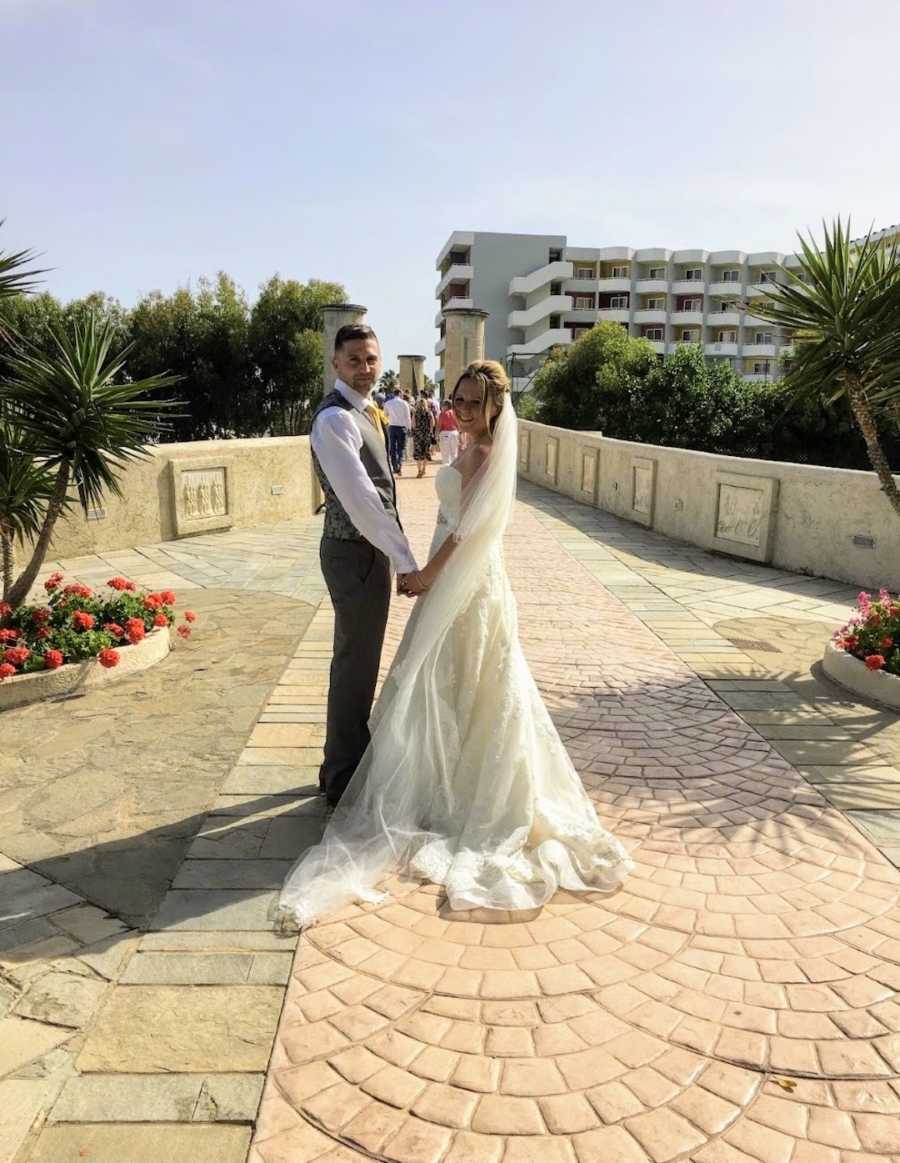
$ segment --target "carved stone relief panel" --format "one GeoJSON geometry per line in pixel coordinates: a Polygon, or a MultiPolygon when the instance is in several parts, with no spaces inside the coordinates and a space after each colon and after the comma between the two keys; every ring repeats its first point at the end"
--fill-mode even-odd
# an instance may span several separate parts
{"type": "Polygon", "coordinates": [[[559,442],[557,437],[549,437],[545,449],[545,477],[554,484],[557,483],[557,474],[558,448],[559,442]]]}
{"type": "Polygon", "coordinates": [[[655,501],[657,461],[651,458],[635,457],[632,461],[632,483],[631,518],[636,521],[649,527],[653,524],[655,501]]]}
{"type": "Polygon", "coordinates": [[[520,471],[527,473],[529,469],[530,453],[530,431],[526,429],[520,429],[519,434],[518,459],[520,471]]]}
{"type": "Polygon", "coordinates": [[[580,492],[584,497],[593,501],[596,495],[598,456],[598,450],[594,449],[582,448],[581,453],[581,469],[580,492]]]}
{"type": "Polygon", "coordinates": [[[228,465],[219,460],[205,458],[170,462],[173,514],[176,537],[192,533],[232,527],[233,522],[232,512],[231,483],[228,465]]]}
{"type": "Polygon", "coordinates": [[[757,560],[766,561],[770,559],[778,494],[778,480],[774,478],[719,472],[716,484],[717,490],[715,514],[714,541],[724,550],[757,560]]]}

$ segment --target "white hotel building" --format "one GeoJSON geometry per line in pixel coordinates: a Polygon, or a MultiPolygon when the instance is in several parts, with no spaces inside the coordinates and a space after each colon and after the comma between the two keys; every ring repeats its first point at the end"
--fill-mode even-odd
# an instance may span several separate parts
{"type": "Polygon", "coordinates": [[[441,363],[435,379],[443,381],[445,326],[441,311],[448,307],[479,308],[490,312],[485,327],[485,356],[503,362],[522,388],[553,346],[571,344],[583,332],[605,319],[622,325],[632,336],[646,338],[660,354],[672,352],[679,343],[701,344],[709,359],[727,360],[746,380],[778,379],[789,341],[770,323],[752,314],[753,300],[765,300],[769,284],[783,280],[777,264],[796,265],[797,258],[773,252],[637,249],[622,246],[598,248],[571,247],[564,236],[454,231],[435,262],[440,278],[435,291],[440,306],[434,322],[440,333],[434,350],[441,363]]]}

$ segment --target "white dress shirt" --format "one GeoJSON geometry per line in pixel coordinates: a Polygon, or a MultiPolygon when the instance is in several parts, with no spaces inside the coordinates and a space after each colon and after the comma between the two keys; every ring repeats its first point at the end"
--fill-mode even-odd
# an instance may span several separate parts
{"type": "MultiPolygon", "coordinates": [[[[394,516],[385,510],[381,497],[367,473],[359,454],[362,446],[362,438],[356,425],[345,409],[335,406],[323,410],[314,421],[310,437],[311,446],[328,480],[354,526],[365,539],[388,556],[398,573],[414,572],[418,568],[407,538],[394,516]]],[[[338,379],[334,387],[355,409],[364,415],[364,422],[369,423],[364,410],[371,402],[338,379]]]]}
{"type": "Polygon", "coordinates": [[[399,395],[385,401],[383,409],[388,418],[389,425],[411,429],[412,425],[411,411],[409,405],[399,395]]]}

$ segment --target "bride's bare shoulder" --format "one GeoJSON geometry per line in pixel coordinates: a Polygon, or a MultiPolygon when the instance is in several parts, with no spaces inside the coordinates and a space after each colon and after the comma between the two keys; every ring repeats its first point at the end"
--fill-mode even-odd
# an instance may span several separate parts
{"type": "Polygon", "coordinates": [[[490,446],[476,444],[466,450],[458,457],[453,466],[461,474],[464,486],[468,484],[484,463],[490,453],[490,446]]]}

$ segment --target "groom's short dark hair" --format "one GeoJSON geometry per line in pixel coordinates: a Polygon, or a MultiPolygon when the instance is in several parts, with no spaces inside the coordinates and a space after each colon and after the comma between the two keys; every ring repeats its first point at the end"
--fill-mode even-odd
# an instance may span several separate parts
{"type": "Polygon", "coordinates": [[[356,340],[364,340],[373,339],[378,343],[378,338],[372,327],[367,324],[358,322],[344,325],[338,330],[335,336],[334,351],[339,351],[346,343],[356,340]]]}

